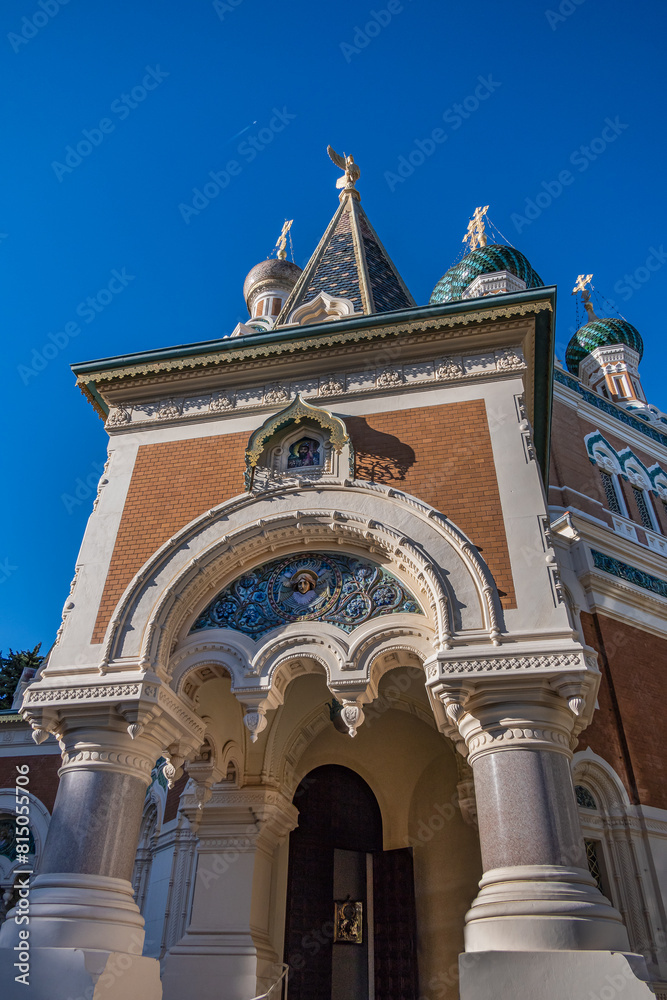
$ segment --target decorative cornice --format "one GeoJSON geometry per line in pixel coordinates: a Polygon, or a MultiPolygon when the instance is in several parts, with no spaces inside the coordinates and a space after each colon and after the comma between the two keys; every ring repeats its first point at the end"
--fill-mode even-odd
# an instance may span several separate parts
{"type": "Polygon", "coordinates": [[[580,396],[588,403],[597,409],[616,419],[621,423],[626,425],[666,447],[667,447],[667,434],[661,433],[652,426],[639,418],[633,416],[623,407],[599,396],[584,387],[579,380],[562,370],[555,368],[554,375],[555,381],[563,385],[580,396]]]}
{"type": "MultiPolygon", "coordinates": [[[[132,431],[140,427],[211,418],[226,414],[267,410],[305,394],[320,401],[334,397],[382,394],[404,391],[406,387],[423,386],[443,382],[463,382],[525,372],[526,363],[519,345],[467,355],[438,355],[420,362],[379,366],[373,369],[364,368],[363,372],[337,370],[317,380],[291,379],[277,385],[275,381],[243,391],[214,391],[189,395],[170,395],[147,402],[125,403],[111,407],[106,424],[107,430],[115,432],[132,431]]],[[[304,406],[313,405],[302,399],[304,406]]]]}
{"type": "Polygon", "coordinates": [[[604,553],[591,549],[591,554],[595,568],[603,571],[667,599],[667,582],[604,553]]]}
{"type": "Polygon", "coordinates": [[[546,655],[511,656],[496,656],[489,658],[466,659],[465,655],[449,658],[451,652],[447,658],[442,654],[438,657],[438,662],[427,666],[427,677],[429,681],[450,674],[472,674],[503,671],[559,671],[583,667],[582,653],[566,653],[546,655]]]}
{"type": "Polygon", "coordinates": [[[450,314],[429,316],[418,319],[368,326],[369,317],[364,317],[364,327],[353,327],[332,331],[332,323],[322,324],[323,330],[318,335],[289,337],[284,334],[279,341],[275,339],[276,330],[265,337],[257,334],[257,342],[249,338],[248,342],[233,349],[219,349],[203,354],[181,354],[174,358],[164,357],[138,364],[97,369],[94,373],[87,364],[76,366],[77,382],[84,389],[91,384],[161,372],[209,366],[303,352],[328,346],[336,346],[412,333],[446,329],[505,318],[518,317],[554,311],[550,299],[540,299],[533,301],[516,301],[483,309],[471,309],[462,312],[454,311],[450,314]]]}

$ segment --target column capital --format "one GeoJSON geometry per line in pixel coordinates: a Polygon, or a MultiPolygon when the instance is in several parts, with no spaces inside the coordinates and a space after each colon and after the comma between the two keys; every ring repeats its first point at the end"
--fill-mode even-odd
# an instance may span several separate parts
{"type": "Polygon", "coordinates": [[[489,655],[485,658],[452,657],[452,651],[438,653],[427,662],[427,686],[431,693],[441,731],[452,739],[469,762],[482,755],[508,749],[548,749],[570,756],[580,732],[590,721],[599,679],[595,661],[588,658],[582,649],[521,656],[489,655]]]}
{"type": "Polygon", "coordinates": [[[205,739],[206,724],[187,703],[154,675],[144,675],[140,678],[124,676],[110,683],[108,676],[81,685],[59,678],[49,678],[31,684],[26,692],[21,711],[24,718],[32,725],[34,742],[41,743],[51,733],[60,743],[64,770],[81,767],[91,770],[111,770],[139,777],[148,784],[155,760],[162,755],[181,761],[195,753],[205,739]]]}

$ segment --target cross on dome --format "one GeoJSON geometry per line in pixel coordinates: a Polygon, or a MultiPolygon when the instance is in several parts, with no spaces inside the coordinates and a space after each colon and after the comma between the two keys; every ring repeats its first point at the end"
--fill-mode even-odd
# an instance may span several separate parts
{"type": "Polygon", "coordinates": [[[590,284],[592,289],[592,282],[593,274],[585,275],[581,274],[577,276],[577,281],[573,289],[571,294],[577,294],[578,292],[582,292],[582,298],[584,297],[584,293],[587,292],[586,285],[590,284]]]}
{"type": "Polygon", "coordinates": [[[487,238],[485,232],[484,217],[488,211],[489,205],[483,207],[479,206],[475,209],[473,216],[469,221],[466,234],[461,242],[468,243],[469,252],[475,249],[479,246],[486,246],[487,242],[487,238]]]}

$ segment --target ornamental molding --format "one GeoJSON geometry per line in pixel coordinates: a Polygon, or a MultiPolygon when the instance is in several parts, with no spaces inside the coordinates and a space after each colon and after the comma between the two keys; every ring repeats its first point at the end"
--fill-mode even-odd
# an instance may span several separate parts
{"type": "Polygon", "coordinates": [[[149,776],[155,762],[152,757],[140,754],[99,750],[86,750],[71,755],[63,751],[63,766],[68,768],[87,763],[95,765],[96,769],[105,769],[106,764],[110,770],[117,771],[121,769],[132,772],[139,772],[142,777],[149,776]]]}
{"type": "Polygon", "coordinates": [[[439,658],[438,662],[427,667],[427,679],[432,680],[451,674],[459,674],[507,671],[525,671],[556,672],[576,668],[583,668],[582,654],[578,653],[563,654],[515,656],[499,656],[469,659],[465,658],[439,658]]]}
{"type": "Polygon", "coordinates": [[[570,756],[570,745],[571,739],[568,734],[560,730],[548,728],[524,727],[503,727],[497,726],[473,736],[468,740],[468,760],[480,755],[480,751],[492,752],[498,749],[505,749],[511,747],[533,749],[539,749],[543,748],[560,750],[570,756]]]}
{"type": "Polygon", "coordinates": [[[632,411],[619,404],[615,403],[600,396],[583,386],[580,381],[564,370],[556,368],[554,372],[555,390],[561,399],[566,400],[570,406],[575,406],[580,410],[581,400],[599,412],[590,415],[590,423],[604,424],[608,433],[619,435],[633,434],[635,446],[640,449],[646,447],[646,443],[640,439],[644,436],[667,449],[667,433],[661,432],[650,422],[632,415],[632,411]],[[605,414],[610,420],[604,420],[605,414]],[[618,424],[625,425],[620,428],[618,424]]]}
{"type": "Polygon", "coordinates": [[[333,331],[329,322],[319,335],[270,343],[250,344],[231,350],[221,350],[201,355],[193,355],[107,369],[96,373],[85,373],[77,376],[77,384],[84,389],[92,383],[105,382],[131,377],[234,363],[287,354],[292,355],[312,349],[319,350],[323,348],[356,343],[406,334],[431,333],[480,324],[484,322],[535,315],[542,312],[554,312],[550,300],[537,300],[532,302],[515,303],[446,316],[436,316],[406,322],[348,330],[333,331]]]}
{"type": "Polygon", "coordinates": [[[125,403],[111,406],[106,426],[109,431],[124,431],[157,423],[161,424],[186,419],[205,419],[223,414],[255,411],[282,405],[305,395],[316,399],[373,394],[403,390],[407,387],[436,384],[442,381],[455,382],[520,373],[526,370],[526,363],[519,345],[510,348],[465,355],[438,357],[418,362],[371,368],[365,367],[358,372],[339,371],[318,379],[288,379],[282,383],[272,382],[266,385],[244,390],[215,391],[194,395],[170,395],[164,399],[149,402],[125,403]]]}
{"type": "Polygon", "coordinates": [[[157,687],[152,685],[145,686],[139,683],[119,683],[63,688],[64,687],[41,689],[33,683],[25,694],[24,706],[35,704],[57,702],[69,702],[78,703],[141,697],[143,695],[154,698],[157,692],[157,687]]]}
{"type": "MultiPolygon", "coordinates": [[[[325,409],[312,405],[297,394],[293,402],[274,416],[267,419],[251,436],[246,453],[246,463],[251,469],[256,466],[267,443],[277,432],[293,423],[298,424],[305,419],[312,420],[329,433],[330,444],[338,453],[350,441],[344,422],[325,409]]],[[[286,389],[284,394],[279,401],[282,402],[289,399],[289,393],[286,389]]]]}

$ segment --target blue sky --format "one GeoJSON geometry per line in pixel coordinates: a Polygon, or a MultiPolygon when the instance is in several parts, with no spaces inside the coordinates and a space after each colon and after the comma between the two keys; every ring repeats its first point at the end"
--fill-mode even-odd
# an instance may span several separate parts
{"type": "Polygon", "coordinates": [[[468,218],[477,205],[490,204],[489,215],[506,238],[525,253],[546,282],[559,284],[558,347],[562,355],[576,317],[570,292],[578,272],[593,271],[595,285],[640,331],[647,346],[642,374],[649,401],[667,409],[663,380],[662,318],[667,280],[667,225],[663,198],[665,153],[664,4],[610,0],[457,4],[420,0],[280,4],[266,0],[150,0],[104,3],[76,0],[5,0],[0,15],[5,147],[0,246],[5,317],[3,475],[0,557],[0,649],[51,646],[107,450],[103,424],[77,390],[69,365],[73,362],[220,337],[246,316],[241,287],[247,270],[270,253],[285,218],[293,218],[294,259],[303,266],[337,206],[336,169],[326,158],[326,145],[353,153],[361,167],[362,204],[418,303],[427,302],[434,283],[459,255],[468,218]],[[207,183],[221,190],[206,204],[192,201],[207,183]]]}

